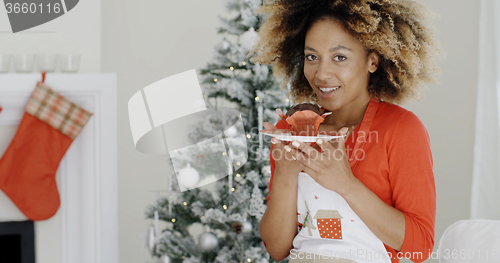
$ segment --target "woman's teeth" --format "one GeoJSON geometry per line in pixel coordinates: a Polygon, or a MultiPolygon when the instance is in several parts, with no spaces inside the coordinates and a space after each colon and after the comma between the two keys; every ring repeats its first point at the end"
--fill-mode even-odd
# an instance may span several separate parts
{"type": "Polygon", "coordinates": [[[336,86],[338,87],[326,88],[319,88],[322,92],[327,93],[334,91],[340,88],[340,86],[336,86]]]}

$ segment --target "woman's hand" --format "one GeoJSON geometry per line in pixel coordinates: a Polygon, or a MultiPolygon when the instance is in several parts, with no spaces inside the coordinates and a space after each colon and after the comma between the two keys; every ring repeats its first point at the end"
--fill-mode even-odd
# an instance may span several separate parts
{"type": "MultiPolygon", "coordinates": [[[[275,162],[275,169],[285,172],[286,174],[290,174],[297,175],[300,171],[304,170],[304,166],[299,162],[297,162],[295,157],[291,153],[286,151],[284,147],[289,148],[285,143],[273,137],[270,142],[273,144],[272,155],[275,162]]],[[[278,129],[274,125],[268,122],[264,122],[263,125],[266,130],[271,130],[278,129]]]]}
{"type": "Polygon", "coordinates": [[[330,141],[326,141],[322,139],[318,139],[316,143],[321,149],[322,153],[305,143],[297,141],[290,143],[290,154],[298,160],[296,161],[303,165],[303,170],[313,178],[319,184],[326,188],[334,191],[344,196],[354,184],[357,179],[353,174],[350,167],[345,147],[345,142],[348,128],[344,127],[339,132],[342,137],[330,141]]]}

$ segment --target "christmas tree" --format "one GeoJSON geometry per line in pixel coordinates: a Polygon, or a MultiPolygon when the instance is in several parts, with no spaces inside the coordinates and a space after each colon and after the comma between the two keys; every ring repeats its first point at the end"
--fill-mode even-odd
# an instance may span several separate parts
{"type": "Polygon", "coordinates": [[[226,262],[245,263],[258,262],[263,263],[274,262],[265,249],[258,230],[259,222],[266,208],[266,199],[270,177],[269,154],[270,140],[257,132],[263,129],[262,123],[266,121],[276,123],[279,118],[275,111],[277,107],[286,110],[290,105],[287,90],[281,90],[279,80],[274,79],[270,66],[251,63],[247,55],[258,37],[256,32],[263,19],[253,13],[262,5],[262,0],[230,0],[226,7],[228,12],[233,12],[237,14],[233,19],[220,18],[222,25],[218,33],[224,35],[224,39],[216,46],[213,61],[200,71],[199,78],[209,108],[217,109],[223,100],[240,112],[241,127],[233,126],[225,131],[225,141],[232,146],[233,152],[226,153],[226,149],[210,140],[221,128],[235,121],[229,115],[219,114],[205,119],[192,128],[189,137],[195,142],[203,142],[197,144],[198,152],[185,152],[181,155],[170,156],[174,166],[183,167],[188,164],[176,181],[171,179],[168,195],[158,199],[155,204],[147,208],[146,217],[158,221],[168,222],[168,226],[160,230],[158,235],[152,224],[147,240],[153,256],[165,262],[185,263],[196,262],[226,262]],[[230,155],[237,165],[242,165],[235,171],[220,171],[219,167],[214,164],[218,156],[230,155]],[[200,224],[206,229],[195,241],[190,235],[187,228],[194,224],[200,224]],[[204,180],[213,181],[214,191],[191,187],[204,180]],[[191,185],[187,191],[178,191],[176,185],[191,185]],[[243,144],[236,134],[244,134],[243,144]]]}

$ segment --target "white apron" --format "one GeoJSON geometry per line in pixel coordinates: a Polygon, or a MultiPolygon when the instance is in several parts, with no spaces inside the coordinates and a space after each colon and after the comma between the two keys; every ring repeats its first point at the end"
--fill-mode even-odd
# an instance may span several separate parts
{"type": "Polygon", "coordinates": [[[298,179],[297,212],[299,226],[303,226],[293,241],[294,251],[295,255],[291,255],[292,259],[300,256],[297,253],[301,251],[312,253],[326,257],[342,258],[352,260],[342,262],[354,262],[363,263],[367,262],[378,263],[390,263],[386,248],[381,240],[377,237],[372,232],[356,214],[351,208],[342,196],[335,192],[325,188],[319,184],[306,173],[300,171],[298,179]]]}

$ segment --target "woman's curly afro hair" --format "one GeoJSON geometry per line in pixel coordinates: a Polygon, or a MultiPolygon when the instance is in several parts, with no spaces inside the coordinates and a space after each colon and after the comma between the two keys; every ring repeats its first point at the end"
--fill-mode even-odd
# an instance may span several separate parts
{"type": "Polygon", "coordinates": [[[272,2],[264,0],[264,4],[256,12],[263,13],[266,20],[259,29],[259,40],[247,56],[255,55],[250,60],[255,63],[274,63],[273,70],[275,77],[283,79],[282,89],[290,82],[292,99],[296,102],[314,102],[319,104],[319,101],[304,75],[304,46],[306,33],[312,24],[318,20],[331,18],[341,23],[346,31],[355,37],[365,46],[367,53],[375,51],[379,54],[380,60],[379,66],[376,72],[371,74],[368,89],[371,94],[386,102],[397,104],[402,104],[422,97],[425,83],[436,82],[435,75],[441,72],[436,63],[441,56],[439,45],[435,41],[432,35],[434,30],[424,23],[428,20],[428,11],[421,5],[410,0],[276,0],[272,2]]]}

